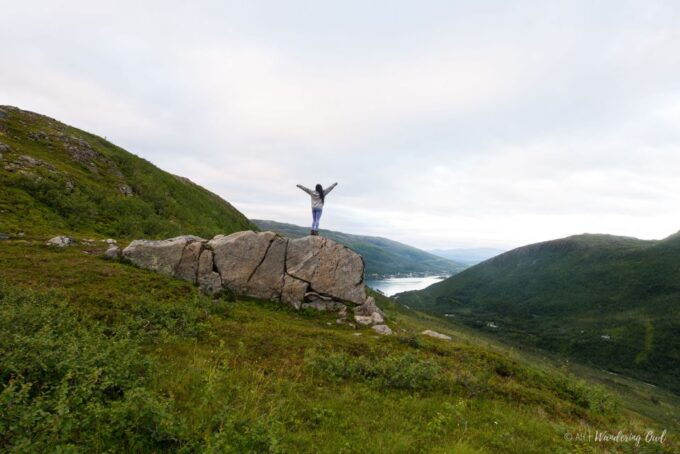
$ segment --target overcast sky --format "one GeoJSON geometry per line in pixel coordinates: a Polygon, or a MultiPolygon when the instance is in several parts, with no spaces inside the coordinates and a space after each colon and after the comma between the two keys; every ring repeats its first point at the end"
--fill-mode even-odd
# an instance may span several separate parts
{"type": "Polygon", "coordinates": [[[172,173],[184,175],[225,198],[249,216],[306,225],[311,221],[309,199],[294,184],[340,183],[328,199],[320,227],[355,233],[380,235],[425,248],[490,246],[509,247],[585,232],[660,238],[680,230],[680,2],[629,1],[498,2],[472,1],[168,1],[0,1],[0,103],[38,112],[100,135],[172,173]]]}

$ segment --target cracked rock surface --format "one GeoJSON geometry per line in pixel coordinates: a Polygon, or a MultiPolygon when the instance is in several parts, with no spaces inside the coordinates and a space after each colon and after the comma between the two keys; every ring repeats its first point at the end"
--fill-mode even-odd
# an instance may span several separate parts
{"type": "Polygon", "coordinates": [[[193,282],[199,285],[204,292],[214,294],[226,289],[238,295],[281,302],[299,308],[340,311],[346,310],[347,306],[356,307],[356,313],[371,319],[371,323],[383,323],[384,316],[371,297],[367,298],[364,282],[364,263],[362,258],[352,250],[331,240],[317,236],[289,239],[272,232],[243,231],[227,235],[218,235],[209,241],[195,236],[182,236],[165,240],[135,240],[121,253],[125,259],[140,267],[193,282]]]}

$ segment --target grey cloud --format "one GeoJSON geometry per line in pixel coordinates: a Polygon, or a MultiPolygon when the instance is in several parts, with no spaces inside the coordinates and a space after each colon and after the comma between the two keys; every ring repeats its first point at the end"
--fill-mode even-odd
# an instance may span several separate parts
{"type": "Polygon", "coordinates": [[[184,174],[226,198],[250,216],[306,224],[309,205],[293,185],[340,182],[321,223],[328,228],[389,236],[421,247],[452,247],[458,245],[515,245],[583,231],[597,231],[647,237],[661,237],[680,229],[680,216],[667,209],[680,203],[680,133],[676,127],[680,118],[680,7],[667,2],[448,2],[259,2],[108,2],[31,2],[3,6],[0,28],[2,70],[0,74],[0,101],[44,113],[106,137],[174,173],[184,174]]]}

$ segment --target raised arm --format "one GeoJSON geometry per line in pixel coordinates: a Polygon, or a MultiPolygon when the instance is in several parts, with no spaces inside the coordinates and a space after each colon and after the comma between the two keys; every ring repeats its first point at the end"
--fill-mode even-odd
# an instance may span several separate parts
{"type": "Polygon", "coordinates": [[[339,183],[335,182],[337,183],[334,183],[330,186],[324,190],[324,195],[326,195],[332,191],[337,185],[339,183]]]}
{"type": "Polygon", "coordinates": [[[312,195],[312,191],[309,189],[299,184],[295,186],[299,187],[298,188],[304,191],[310,195],[312,195]]]}

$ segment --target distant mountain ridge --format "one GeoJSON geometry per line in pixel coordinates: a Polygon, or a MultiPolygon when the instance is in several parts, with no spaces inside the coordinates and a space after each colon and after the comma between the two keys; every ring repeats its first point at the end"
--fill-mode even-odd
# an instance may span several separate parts
{"type": "Polygon", "coordinates": [[[680,293],[680,234],[674,234],[663,240],[646,240],[608,235],[585,234],[530,245],[501,254],[421,291],[407,292],[398,295],[398,301],[411,307],[448,315],[467,324],[524,343],[670,388],[680,392],[680,293]]]}
{"type": "MultiPolygon", "coordinates": [[[[381,237],[356,235],[321,229],[320,234],[344,245],[354,250],[362,256],[366,265],[366,277],[373,277],[393,275],[404,275],[412,273],[422,275],[431,274],[454,274],[464,269],[465,265],[437,256],[411,246],[381,237]]],[[[273,221],[252,219],[251,221],[263,230],[271,230],[292,238],[298,238],[309,234],[309,229],[301,226],[273,221]]]]}
{"type": "Polygon", "coordinates": [[[482,248],[464,248],[438,249],[430,250],[429,252],[435,255],[462,263],[472,265],[494,257],[507,251],[504,249],[484,247],[482,248]]]}

